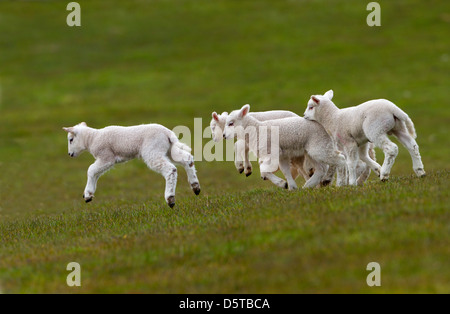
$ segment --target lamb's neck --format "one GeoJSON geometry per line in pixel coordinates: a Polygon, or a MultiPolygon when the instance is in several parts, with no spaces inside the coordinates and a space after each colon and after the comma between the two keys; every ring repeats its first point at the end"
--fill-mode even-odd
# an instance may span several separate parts
{"type": "Polygon", "coordinates": [[[327,131],[334,131],[335,125],[335,121],[336,121],[340,111],[338,107],[331,103],[329,103],[324,106],[321,111],[319,116],[315,119],[321,124],[322,124],[327,131]]]}
{"type": "Polygon", "coordinates": [[[245,129],[246,128],[249,126],[252,126],[257,128],[257,129],[263,124],[260,121],[253,117],[249,115],[246,115],[243,121],[243,125],[245,129]]]}
{"type": "Polygon", "coordinates": [[[91,146],[92,146],[95,135],[98,133],[98,130],[93,128],[87,127],[83,129],[83,133],[84,145],[87,151],[89,151],[91,154],[91,146]]]}
{"type": "Polygon", "coordinates": [[[249,131],[250,140],[253,141],[259,136],[260,127],[264,124],[262,122],[251,116],[247,115],[244,120],[243,127],[249,131]],[[248,128],[254,128],[254,131],[256,132],[250,132],[253,131],[248,128]]]}

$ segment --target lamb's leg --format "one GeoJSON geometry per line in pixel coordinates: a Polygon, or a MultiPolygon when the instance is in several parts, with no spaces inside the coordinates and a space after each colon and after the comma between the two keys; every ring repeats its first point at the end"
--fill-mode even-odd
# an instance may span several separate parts
{"type": "MultiPolygon", "coordinates": [[[[346,171],[346,159],[345,155],[341,153],[338,149],[336,142],[332,141],[325,141],[323,142],[319,141],[317,142],[312,142],[305,146],[306,151],[311,160],[314,160],[317,165],[321,167],[320,174],[323,178],[321,179],[322,185],[326,185],[326,183],[331,183],[335,172],[337,171],[337,177],[336,184],[337,186],[346,185],[347,174],[346,171]]],[[[314,172],[318,170],[314,168],[314,172]]]]}
{"type": "Polygon", "coordinates": [[[286,181],[273,174],[269,169],[273,169],[272,168],[270,164],[270,161],[261,161],[260,159],[260,170],[261,178],[264,180],[269,180],[274,184],[279,187],[287,189],[288,185],[286,181]]]}
{"type": "Polygon", "coordinates": [[[356,172],[357,178],[357,185],[359,186],[363,186],[365,182],[369,178],[371,170],[369,166],[364,162],[360,159],[357,164],[357,174],[356,172]]]}
{"type": "Polygon", "coordinates": [[[293,178],[291,173],[290,160],[286,158],[280,158],[279,163],[279,167],[281,171],[285,177],[287,181],[289,190],[293,190],[297,189],[297,186],[294,179],[293,178]]]}
{"type": "Polygon", "coordinates": [[[413,164],[413,169],[418,177],[424,177],[426,174],[424,170],[424,166],[422,162],[419,150],[419,147],[417,143],[413,137],[406,131],[395,131],[394,134],[398,139],[405,147],[409,152],[411,156],[413,164]]]}
{"type": "Polygon", "coordinates": [[[252,173],[252,165],[249,158],[249,147],[248,138],[246,138],[245,141],[244,162],[245,173],[247,177],[251,175],[252,173]]]}
{"type": "Polygon", "coordinates": [[[348,185],[348,172],[346,164],[337,168],[337,173],[336,186],[343,186],[348,185]]]}
{"type": "Polygon", "coordinates": [[[356,169],[359,158],[358,149],[356,143],[350,143],[352,144],[348,144],[345,148],[347,160],[348,180],[348,184],[351,185],[357,185],[356,169]]]}
{"type": "Polygon", "coordinates": [[[199,195],[201,190],[200,187],[199,181],[196,174],[196,171],[194,163],[194,158],[190,153],[186,151],[180,150],[179,152],[183,157],[180,162],[175,162],[183,166],[187,174],[188,181],[190,184],[193,191],[196,195],[199,195]]]}
{"type": "Polygon", "coordinates": [[[332,165],[328,167],[327,171],[320,184],[320,186],[325,187],[323,186],[328,186],[332,182],[337,169],[337,167],[333,165],[332,165]]]}
{"type": "Polygon", "coordinates": [[[165,193],[165,198],[168,205],[172,208],[175,204],[175,193],[177,181],[177,169],[170,161],[166,156],[162,156],[164,157],[160,157],[153,159],[146,159],[144,160],[148,167],[152,170],[156,172],[161,174],[165,178],[166,182],[165,193]]]}
{"type": "Polygon", "coordinates": [[[309,178],[304,185],[303,188],[313,188],[318,186],[323,179],[324,175],[325,175],[327,170],[327,166],[324,164],[318,162],[314,162],[314,173],[311,178],[309,178]]]}
{"type": "Polygon", "coordinates": [[[384,161],[380,171],[380,177],[381,181],[386,181],[389,179],[389,175],[393,165],[396,157],[398,154],[398,149],[397,145],[390,141],[386,134],[381,136],[377,138],[374,142],[376,146],[380,147],[383,151],[385,155],[384,161]]]}
{"type": "Polygon", "coordinates": [[[270,180],[272,183],[281,188],[288,189],[288,183],[284,180],[280,178],[272,173],[268,172],[261,172],[261,178],[264,180],[270,180]]]}
{"type": "Polygon", "coordinates": [[[357,168],[359,171],[357,174],[358,178],[357,181],[357,185],[362,186],[366,180],[367,180],[370,175],[371,169],[371,165],[374,169],[378,169],[375,172],[379,174],[379,169],[381,168],[369,155],[369,151],[370,147],[369,143],[368,143],[361,145],[358,149],[358,151],[360,160],[358,161],[357,168]]]}
{"type": "Polygon", "coordinates": [[[235,144],[235,166],[239,173],[241,173],[245,170],[243,161],[244,159],[244,155],[245,149],[244,145],[245,145],[243,140],[237,140],[235,144]]]}
{"type": "Polygon", "coordinates": [[[87,183],[84,191],[83,196],[86,202],[91,202],[93,198],[97,187],[97,183],[100,176],[114,166],[115,162],[112,160],[106,160],[98,159],[88,168],[87,175],[87,183]]]}
{"type": "Polygon", "coordinates": [[[368,154],[371,159],[376,162],[376,158],[375,145],[373,143],[369,143],[368,146],[368,154]]]}
{"type": "MultiPolygon", "coordinates": [[[[322,178],[325,174],[325,178],[320,180],[331,180],[335,170],[337,169],[338,174],[336,184],[338,186],[345,185],[347,184],[347,180],[346,159],[344,155],[335,149],[335,147],[331,145],[323,146],[313,145],[308,148],[308,154],[317,164],[321,166],[322,178]],[[327,170],[326,165],[330,166],[327,170]]],[[[316,171],[315,167],[313,171],[316,171]]]]}
{"type": "Polygon", "coordinates": [[[370,142],[365,144],[359,147],[359,158],[364,162],[379,176],[380,176],[381,167],[375,160],[370,157],[370,152],[371,146],[370,142]]]}

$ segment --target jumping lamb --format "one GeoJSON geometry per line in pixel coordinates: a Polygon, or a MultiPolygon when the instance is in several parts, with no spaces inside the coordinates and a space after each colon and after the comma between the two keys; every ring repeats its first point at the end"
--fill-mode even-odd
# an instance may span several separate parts
{"type": "MultiPolygon", "coordinates": [[[[236,168],[240,173],[244,172],[248,177],[252,172],[252,166],[249,157],[249,147],[248,138],[244,139],[246,140],[238,139],[235,144],[235,164],[236,168]]],[[[294,179],[298,177],[300,173],[306,181],[312,176],[314,171],[313,166],[306,156],[298,159],[291,160],[291,173],[294,179]]],[[[215,142],[220,142],[223,138],[223,133],[228,115],[228,112],[224,112],[220,115],[213,111],[212,115],[212,119],[210,123],[210,127],[212,132],[212,137],[215,142]]],[[[257,112],[252,112],[248,114],[260,121],[264,121],[290,117],[299,117],[298,115],[290,111],[280,110],[271,110],[273,111],[257,112]]]]}
{"type": "Polygon", "coordinates": [[[83,196],[86,202],[92,201],[99,177],[118,163],[141,157],[150,169],[162,175],[166,179],[165,197],[167,204],[172,208],[175,204],[175,192],[177,181],[177,169],[174,164],[181,164],[185,169],[192,189],[197,196],[200,192],[200,185],[196,173],[193,157],[190,153],[190,148],[180,142],[174,132],[159,124],[147,124],[127,127],[117,126],[109,126],[102,129],[90,128],[83,122],[75,126],[62,128],[68,133],[68,152],[71,157],[76,157],[85,151],[91,153],[96,160],[89,168],[87,172],[87,184],[83,196]]]}
{"type": "Polygon", "coordinates": [[[359,157],[377,173],[382,181],[388,180],[390,172],[398,152],[398,146],[388,139],[388,135],[394,135],[407,149],[411,156],[415,173],[419,178],[426,175],[419,151],[419,147],[415,141],[416,133],[413,122],[406,113],[390,101],[383,99],[372,100],[354,107],[340,109],[331,101],[334,91],[330,90],[323,95],[313,95],[308,102],[304,117],[309,120],[318,122],[324,126],[327,131],[344,149],[347,161],[350,185],[356,185],[356,167],[359,157]],[[371,142],[383,150],[385,157],[382,167],[367,155],[367,146],[371,142]]]}
{"type": "Polygon", "coordinates": [[[260,121],[249,115],[250,105],[245,105],[240,110],[236,110],[230,113],[226,120],[226,125],[224,131],[224,138],[229,139],[236,137],[241,140],[245,134],[249,134],[249,140],[250,150],[256,153],[259,159],[261,176],[264,180],[268,179],[280,187],[284,187],[283,180],[273,174],[273,166],[277,164],[287,180],[288,188],[292,190],[297,188],[296,184],[290,172],[290,160],[294,158],[299,158],[307,154],[310,158],[315,170],[313,176],[309,178],[303,187],[305,188],[316,187],[327,173],[329,166],[337,168],[341,174],[345,167],[345,157],[341,153],[337,151],[333,141],[322,126],[316,122],[308,121],[300,117],[296,117],[264,121],[260,121]],[[278,138],[274,138],[269,131],[273,129],[278,130],[278,138]],[[266,132],[267,137],[262,136],[261,132],[266,132]],[[278,161],[273,159],[278,157],[278,161]]]}

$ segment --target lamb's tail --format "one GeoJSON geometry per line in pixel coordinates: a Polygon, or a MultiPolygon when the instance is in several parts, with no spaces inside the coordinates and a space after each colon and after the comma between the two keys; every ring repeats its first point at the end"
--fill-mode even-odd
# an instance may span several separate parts
{"type": "Polygon", "coordinates": [[[172,132],[169,137],[169,142],[171,143],[171,147],[170,154],[174,162],[189,162],[191,165],[193,162],[193,157],[191,154],[191,148],[183,143],[180,142],[176,135],[172,132]]]}
{"type": "Polygon", "coordinates": [[[190,153],[191,152],[191,148],[183,143],[179,141],[179,140],[175,134],[173,133],[171,133],[169,139],[169,141],[172,145],[172,147],[175,146],[180,149],[190,153]]]}
{"type": "Polygon", "coordinates": [[[410,133],[410,134],[414,139],[418,137],[417,136],[414,125],[411,119],[408,116],[408,118],[405,122],[407,128],[409,133],[410,133]]]}
{"type": "Polygon", "coordinates": [[[393,111],[395,111],[393,113],[396,118],[404,122],[408,131],[409,134],[415,139],[417,136],[413,122],[405,112],[396,106],[395,106],[393,111]]]}

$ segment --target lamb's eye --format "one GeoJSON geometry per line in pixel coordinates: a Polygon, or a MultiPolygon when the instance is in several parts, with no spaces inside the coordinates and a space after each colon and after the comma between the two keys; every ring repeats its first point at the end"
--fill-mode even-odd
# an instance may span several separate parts
{"type": "Polygon", "coordinates": [[[233,126],[234,124],[235,123],[231,122],[227,125],[229,126],[233,126]]]}
{"type": "Polygon", "coordinates": [[[309,106],[309,110],[313,110],[313,109],[312,105],[310,108],[309,106]]]}
{"type": "Polygon", "coordinates": [[[73,142],[73,138],[72,137],[69,141],[69,143],[72,143],[73,142]]]}

